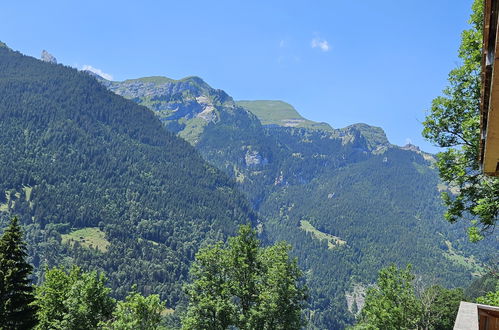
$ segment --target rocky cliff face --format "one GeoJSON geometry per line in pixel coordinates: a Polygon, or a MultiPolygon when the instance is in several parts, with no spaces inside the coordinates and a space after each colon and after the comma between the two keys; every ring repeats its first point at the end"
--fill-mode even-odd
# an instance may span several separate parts
{"type": "Polygon", "coordinates": [[[340,129],[333,129],[328,124],[315,122],[305,119],[290,105],[281,101],[235,101],[226,92],[211,87],[199,77],[189,77],[178,80],[155,76],[117,82],[105,80],[101,77],[95,77],[110,90],[149,108],[159,117],[167,129],[175,133],[197,147],[204,158],[236,179],[256,206],[263,199],[271,187],[304,183],[309,181],[320,172],[333,167],[337,167],[370,154],[380,154],[393,147],[388,141],[382,129],[364,124],[356,124],[340,129]]]}
{"type": "MultiPolygon", "coordinates": [[[[326,123],[317,123],[304,118],[290,105],[281,101],[235,101],[226,93],[222,90],[213,88],[198,77],[189,77],[178,80],[162,77],[148,77],[117,82],[105,80],[101,77],[96,77],[110,90],[149,108],[156,113],[168,129],[187,139],[190,143],[195,145],[200,142],[199,138],[208,124],[228,124],[248,126],[263,126],[268,129],[283,127],[316,131],[333,139],[337,138],[341,140],[343,144],[354,143],[358,147],[370,152],[391,146],[382,129],[364,124],[356,124],[340,129],[334,129],[326,123]]],[[[257,134],[264,134],[262,127],[257,134]]]]}
{"type": "Polygon", "coordinates": [[[103,80],[102,83],[112,91],[127,98],[131,99],[142,105],[146,106],[155,112],[168,129],[178,134],[194,145],[199,142],[199,138],[205,127],[211,123],[218,123],[224,115],[233,115],[237,112],[246,112],[242,108],[238,107],[230,96],[223,91],[212,88],[199,77],[189,77],[179,80],[175,80],[164,77],[149,77],[129,80],[121,82],[114,82],[103,80]]]}

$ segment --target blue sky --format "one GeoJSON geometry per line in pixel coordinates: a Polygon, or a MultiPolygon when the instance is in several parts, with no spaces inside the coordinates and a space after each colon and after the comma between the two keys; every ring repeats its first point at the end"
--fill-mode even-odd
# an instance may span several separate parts
{"type": "Polygon", "coordinates": [[[281,99],[294,105],[303,116],[316,121],[325,121],[337,128],[360,122],[383,127],[392,143],[402,145],[409,140],[431,153],[437,150],[421,137],[421,122],[433,98],[439,95],[445,86],[448,72],[458,64],[457,53],[461,31],[466,28],[472,0],[434,0],[404,1],[397,0],[261,1],[153,1],[149,0],[135,1],[95,1],[5,1],[0,4],[0,39],[14,49],[38,58],[42,49],[46,49],[62,63],[80,68],[86,65],[101,70],[116,80],[161,74],[176,79],[191,75],[200,76],[213,87],[223,89],[237,100],[260,99],[281,99]]]}

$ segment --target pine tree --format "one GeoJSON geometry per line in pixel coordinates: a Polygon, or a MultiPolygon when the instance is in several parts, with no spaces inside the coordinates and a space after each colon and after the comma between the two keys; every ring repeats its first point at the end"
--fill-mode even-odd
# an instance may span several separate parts
{"type": "Polygon", "coordinates": [[[17,218],[13,218],[0,239],[0,327],[3,329],[32,329],[36,323],[35,308],[32,304],[34,300],[33,287],[29,278],[33,268],[26,260],[27,253],[25,244],[22,239],[22,233],[17,218]]]}

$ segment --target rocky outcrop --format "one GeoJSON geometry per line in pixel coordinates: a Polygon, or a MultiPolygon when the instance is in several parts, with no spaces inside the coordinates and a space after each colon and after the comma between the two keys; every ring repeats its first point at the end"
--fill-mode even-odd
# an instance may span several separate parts
{"type": "Polygon", "coordinates": [[[411,151],[419,154],[423,156],[424,159],[428,161],[433,163],[437,161],[436,160],[435,157],[431,154],[427,153],[423,151],[417,146],[410,143],[409,143],[404,146],[400,147],[400,149],[405,150],[411,151]]]}
{"type": "Polygon", "coordinates": [[[358,315],[362,310],[365,304],[365,299],[367,291],[367,287],[359,283],[355,283],[350,291],[345,292],[345,297],[347,301],[348,310],[353,314],[358,315]]]}
{"type": "Polygon", "coordinates": [[[417,153],[421,152],[420,148],[417,146],[410,143],[409,143],[404,146],[400,148],[404,150],[409,150],[415,152],[419,152],[417,153]]]}
{"type": "Polygon", "coordinates": [[[382,154],[389,148],[393,146],[389,142],[383,129],[379,127],[372,126],[362,123],[358,123],[340,129],[336,129],[333,134],[332,137],[341,139],[343,145],[350,144],[357,149],[376,154],[382,154]]]}
{"type": "Polygon", "coordinates": [[[268,160],[260,155],[258,151],[251,150],[253,151],[248,150],[245,156],[245,163],[247,167],[255,166],[260,165],[266,165],[268,162],[268,160]]]}
{"type": "Polygon", "coordinates": [[[51,54],[45,50],[42,50],[41,55],[41,59],[42,61],[54,64],[57,64],[57,61],[55,57],[51,54]]]}
{"type": "Polygon", "coordinates": [[[212,88],[200,78],[195,76],[176,80],[165,77],[156,76],[127,80],[121,82],[109,81],[102,78],[101,83],[115,93],[132,100],[153,110],[164,124],[166,128],[178,134],[192,144],[197,144],[206,126],[220,122],[223,116],[227,122],[231,117],[244,110],[236,105],[231,97],[221,90],[212,88]]]}

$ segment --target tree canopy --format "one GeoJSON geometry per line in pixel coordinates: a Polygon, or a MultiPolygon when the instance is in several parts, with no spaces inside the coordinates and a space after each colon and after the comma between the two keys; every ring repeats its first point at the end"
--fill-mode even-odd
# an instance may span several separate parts
{"type": "Polygon", "coordinates": [[[187,288],[189,303],[187,314],[183,321],[183,329],[226,329],[231,326],[241,329],[300,329],[303,324],[301,310],[306,297],[304,285],[300,281],[301,273],[297,266],[296,260],[289,258],[290,246],[284,243],[279,243],[270,247],[262,248],[254,230],[247,226],[241,226],[238,236],[229,239],[228,245],[224,246],[220,243],[200,250],[196,256],[196,260],[191,269],[192,282],[187,288]]]}
{"type": "Polygon", "coordinates": [[[400,269],[393,265],[381,270],[375,286],[369,289],[366,296],[365,305],[361,312],[359,322],[354,329],[384,329],[388,330],[413,329],[452,329],[458,310],[460,301],[465,298],[461,289],[446,289],[437,285],[419,288],[411,271],[412,267],[408,265],[405,269],[400,269]]]}
{"type": "Polygon", "coordinates": [[[471,240],[476,241],[482,239],[484,234],[491,230],[495,226],[499,213],[499,180],[482,174],[478,161],[480,134],[480,105],[483,16],[483,0],[474,0],[471,17],[469,21],[471,28],[462,32],[462,39],[458,54],[461,61],[459,66],[451,71],[448,78],[449,84],[443,91],[443,95],[434,99],[430,110],[424,122],[423,136],[436,145],[447,149],[438,154],[437,166],[442,180],[448,184],[451,189],[442,194],[444,202],[448,208],[445,215],[446,219],[451,222],[455,222],[459,219],[466,219],[470,222],[468,233],[471,240]]]}
{"type": "Polygon", "coordinates": [[[160,301],[159,295],[152,295],[145,297],[141,295],[138,292],[134,291],[128,295],[124,301],[118,302],[113,314],[112,319],[104,325],[104,329],[108,329],[135,330],[135,329],[152,330],[160,329],[160,324],[162,320],[162,316],[161,314],[165,308],[165,303],[160,301]]]}
{"type": "Polygon", "coordinates": [[[479,297],[476,300],[478,303],[496,306],[499,306],[499,283],[498,283],[495,291],[488,292],[485,296],[479,297]]]}
{"type": "Polygon", "coordinates": [[[418,304],[413,285],[414,275],[411,274],[411,266],[400,270],[393,265],[379,271],[377,286],[370,289],[367,294],[364,307],[361,313],[361,321],[358,328],[385,329],[414,329],[418,321],[418,304]]]}
{"type": "Polygon", "coordinates": [[[43,284],[37,288],[36,297],[36,305],[39,307],[37,315],[39,319],[39,323],[37,329],[95,329],[100,322],[106,321],[110,318],[113,311],[115,302],[109,295],[110,289],[105,286],[106,279],[103,274],[91,273],[84,272],[78,267],[75,266],[68,272],[61,268],[54,268],[47,271],[43,284]]]}

